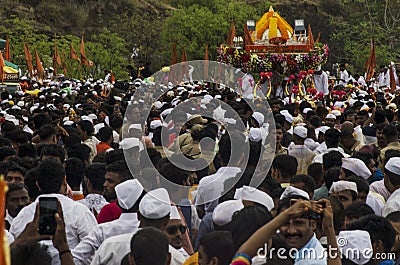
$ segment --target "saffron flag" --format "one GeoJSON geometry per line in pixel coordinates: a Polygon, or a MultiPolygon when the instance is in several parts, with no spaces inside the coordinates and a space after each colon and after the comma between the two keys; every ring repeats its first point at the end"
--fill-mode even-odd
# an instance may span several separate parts
{"type": "Polygon", "coordinates": [[[204,66],[204,75],[203,80],[208,80],[208,63],[209,57],[208,44],[206,44],[205,52],[205,56],[204,61],[205,59],[204,66]]]}
{"type": "Polygon", "coordinates": [[[24,45],[24,49],[25,57],[29,73],[30,76],[33,77],[33,70],[32,57],[29,47],[28,43],[25,42],[24,45]]]}
{"type": "MultiPolygon", "coordinates": [[[[7,237],[5,233],[5,223],[4,218],[0,218],[0,264],[8,265],[11,264],[10,257],[10,251],[9,244],[7,241],[7,237]]],[[[6,193],[8,189],[8,187],[5,181],[4,180],[4,175],[0,175],[0,211],[4,213],[5,211],[5,205],[6,193]]]]}
{"type": "Polygon", "coordinates": [[[4,59],[8,61],[11,61],[10,47],[8,35],[6,38],[6,45],[5,50],[4,59]]]}
{"type": "Polygon", "coordinates": [[[70,43],[70,58],[76,60],[80,63],[81,61],[76,51],[73,47],[72,44],[72,40],[70,43]]]}
{"type": "Polygon", "coordinates": [[[187,59],[186,50],[184,47],[182,51],[181,63],[181,67],[180,75],[178,81],[179,82],[185,81],[184,80],[184,78],[189,79],[189,73],[188,64],[186,63],[187,59]]]}
{"type": "Polygon", "coordinates": [[[37,73],[37,76],[43,78],[44,76],[44,69],[42,63],[35,47],[35,57],[37,73]]]}
{"type": "Polygon", "coordinates": [[[308,26],[308,39],[311,51],[312,50],[314,50],[315,46],[314,40],[310,24],[308,26]]]}
{"type": "Polygon", "coordinates": [[[369,57],[367,61],[363,66],[367,68],[366,73],[366,82],[370,81],[370,80],[374,75],[376,73],[374,73],[376,66],[376,43],[374,38],[372,38],[370,45],[370,53],[369,57]]]}
{"type": "Polygon", "coordinates": [[[3,85],[4,83],[4,67],[5,65],[2,53],[0,50],[0,78],[2,82],[3,85]]]}
{"type": "Polygon", "coordinates": [[[229,46],[233,46],[234,44],[234,39],[236,35],[236,30],[234,22],[234,20],[232,19],[230,24],[230,28],[228,32],[227,41],[227,45],[229,46]]]}
{"type": "Polygon", "coordinates": [[[66,59],[66,54],[63,50],[62,63],[62,64],[64,75],[65,76],[67,76],[67,72],[66,59]]]}
{"type": "Polygon", "coordinates": [[[54,74],[58,73],[57,72],[57,66],[61,66],[61,60],[60,56],[58,52],[58,49],[56,39],[56,34],[54,34],[54,48],[53,59],[52,57],[53,62],[54,74]]]}
{"type": "Polygon", "coordinates": [[[81,43],[80,46],[81,62],[84,65],[88,66],[92,66],[93,63],[86,58],[85,48],[84,43],[84,38],[82,33],[81,43]]]}
{"type": "Polygon", "coordinates": [[[390,66],[390,90],[392,94],[396,89],[396,83],[394,73],[394,63],[391,63],[390,66]]]}
{"type": "Polygon", "coordinates": [[[243,46],[244,46],[243,49],[246,49],[246,45],[252,45],[254,44],[250,33],[247,25],[245,23],[244,27],[244,31],[243,46]]]}

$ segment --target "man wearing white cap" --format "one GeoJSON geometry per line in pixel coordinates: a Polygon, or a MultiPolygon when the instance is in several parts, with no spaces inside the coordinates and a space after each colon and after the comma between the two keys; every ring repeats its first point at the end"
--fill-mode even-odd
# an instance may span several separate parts
{"type": "Polygon", "coordinates": [[[333,182],[333,183],[330,190],[329,191],[329,196],[338,198],[339,200],[342,204],[344,208],[345,209],[355,201],[357,200],[358,196],[357,186],[355,182],[341,180],[339,181],[333,182]]]}
{"type": "Polygon", "coordinates": [[[137,217],[137,212],[141,198],[144,196],[144,190],[138,179],[131,179],[116,185],[115,190],[117,196],[118,206],[122,209],[122,213],[118,219],[110,222],[102,223],[96,228],[86,237],[72,250],[72,254],[75,260],[75,264],[89,264],[93,257],[94,253],[102,243],[107,238],[121,234],[136,232],[139,226],[139,221],[137,217]]]}
{"type": "MultiPolygon", "coordinates": [[[[154,227],[161,230],[164,230],[168,223],[170,216],[171,209],[170,200],[167,190],[163,188],[159,188],[148,192],[142,199],[139,204],[139,209],[138,218],[140,222],[140,228],[150,227],[154,227]]],[[[95,255],[90,265],[115,264],[120,264],[124,256],[131,252],[130,241],[134,233],[125,234],[116,236],[106,239],[101,245],[95,255]]],[[[169,250],[171,254],[171,265],[183,264],[185,259],[181,253],[171,246],[170,245],[169,250]]]]}
{"type": "Polygon", "coordinates": [[[366,180],[370,178],[371,176],[371,172],[368,168],[363,161],[357,158],[343,158],[342,161],[342,167],[347,178],[353,175],[359,176],[366,180]]]}
{"type": "Polygon", "coordinates": [[[188,228],[183,223],[177,207],[178,206],[172,206],[171,209],[170,219],[168,223],[163,232],[167,237],[170,245],[179,251],[185,258],[185,259],[189,258],[189,254],[183,249],[183,235],[187,232],[188,228]]]}
{"type": "Polygon", "coordinates": [[[400,157],[393,157],[389,159],[384,168],[384,179],[385,185],[391,194],[385,205],[383,209],[382,216],[386,217],[390,212],[400,211],[400,157]]]}
{"type": "Polygon", "coordinates": [[[307,137],[308,129],[303,126],[298,125],[294,127],[293,131],[293,135],[294,145],[290,145],[288,150],[288,154],[295,157],[298,161],[298,165],[296,174],[307,174],[308,168],[312,161],[315,156],[315,153],[313,152],[304,145],[304,142],[307,137]]]}
{"type": "Polygon", "coordinates": [[[328,85],[328,76],[325,71],[324,72],[321,68],[321,65],[319,65],[317,69],[314,72],[313,76],[314,82],[314,86],[318,93],[323,93],[324,96],[326,96],[329,94],[328,85]]]}

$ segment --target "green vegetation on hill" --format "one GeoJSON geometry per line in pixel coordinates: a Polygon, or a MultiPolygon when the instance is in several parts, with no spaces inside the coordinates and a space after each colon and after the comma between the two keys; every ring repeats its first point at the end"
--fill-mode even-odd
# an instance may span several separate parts
{"type": "Polygon", "coordinates": [[[292,26],[296,18],[304,18],[306,24],[311,24],[315,39],[319,31],[323,42],[328,43],[331,50],[329,63],[347,61],[352,72],[362,72],[364,64],[368,57],[370,37],[374,36],[377,41],[377,64],[386,64],[390,61],[396,61],[397,52],[400,48],[399,33],[400,3],[394,0],[385,1],[363,0],[301,0],[297,1],[283,0],[278,1],[202,0],[75,0],[59,1],[55,0],[3,0],[0,16],[0,39],[9,36],[11,44],[12,61],[25,69],[25,60],[23,52],[23,41],[29,42],[32,52],[35,47],[38,51],[45,67],[51,67],[54,42],[53,35],[57,33],[57,41],[60,54],[66,53],[69,76],[79,77],[78,62],[69,59],[69,45],[71,41],[78,54],[81,34],[84,33],[87,58],[94,62],[95,67],[88,69],[95,77],[103,77],[103,69],[112,69],[118,78],[126,78],[125,66],[129,64],[134,65],[140,60],[151,63],[152,70],[156,71],[171,62],[173,42],[177,43],[179,61],[182,48],[186,48],[188,60],[204,59],[205,44],[209,44],[210,59],[216,59],[216,47],[225,41],[231,19],[235,20],[237,35],[242,34],[244,22],[248,19],[258,19],[268,8],[270,3],[292,26]],[[132,57],[133,49],[137,51],[138,57],[132,57]]]}

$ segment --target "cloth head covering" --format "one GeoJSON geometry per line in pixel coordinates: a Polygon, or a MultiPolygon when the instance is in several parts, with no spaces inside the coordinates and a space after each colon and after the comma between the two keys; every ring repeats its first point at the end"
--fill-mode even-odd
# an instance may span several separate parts
{"type": "Polygon", "coordinates": [[[144,196],[139,204],[139,211],[142,216],[148,219],[160,219],[167,216],[171,213],[171,208],[169,195],[166,189],[162,188],[158,188],[150,191],[144,196]]]}
{"type": "Polygon", "coordinates": [[[139,149],[142,149],[143,147],[141,143],[139,138],[131,137],[127,138],[122,139],[119,143],[119,146],[121,149],[126,150],[130,149],[134,147],[139,147],[139,149]]]}
{"type": "Polygon", "coordinates": [[[258,112],[253,112],[252,117],[256,120],[260,127],[261,126],[262,126],[264,122],[264,115],[262,113],[258,112]]]}
{"type": "Polygon", "coordinates": [[[308,193],[302,190],[292,186],[288,186],[282,194],[280,198],[280,200],[284,199],[284,198],[292,196],[297,195],[301,196],[309,200],[310,198],[308,193]]]}
{"type": "Polygon", "coordinates": [[[249,135],[249,140],[253,142],[258,142],[262,139],[262,135],[261,130],[260,128],[250,128],[249,135]]]}
{"type": "Polygon", "coordinates": [[[291,124],[293,121],[293,116],[286,110],[282,110],[281,109],[280,114],[284,115],[286,121],[291,124]]]}
{"type": "Polygon", "coordinates": [[[162,126],[162,124],[161,120],[154,120],[150,122],[150,129],[155,129],[161,126],[162,126]]]}
{"type": "Polygon", "coordinates": [[[336,119],[336,116],[334,114],[330,113],[326,115],[325,119],[336,119]]]}
{"type": "Polygon", "coordinates": [[[348,181],[342,180],[334,182],[333,183],[329,191],[329,193],[335,193],[346,190],[350,190],[354,191],[358,194],[357,186],[355,182],[348,181]]]}
{"type": "Polygon", "coordinates": [[[295,126],[293,130],[293,134],[297,135],[299,137],[304,139],[307,138],[307,134],[308,132],[307,128],[306,128],[303,126],[295,126]]]}
{"type": "Polygon", "coordinates": [[[133,129],[142,130],[142,128],[141,124],[131,124],[128,129],[128,130],[133,129]]]}
{"type": "Polygon", "coordinates": [[[115,191],[116,193],[119,206],[123,208],[124,209],[128,210],[136,203],[143,191],[143,187],[140,182],[136,179],[129,179],[115,186],[115,191]]]}
{"type": "Polygon", "coordinates": [[[177,206],[171,206],[170,220],[182,220],[178,210],[177,206]]]}
{"type": "Polygon", "coordinates": [[[355,174],[356,175],[361,177],[365,179],[367,179],[371,176],[371,172],[370,171],[363,161],[357,158],[342,158],[342,168],[349,170],[355,174]]]}
{"type": "Polygon", "coordinates": [[[274,202],[272,198],[266,193],[262,191],[252,187],[247,186],[243,186],[242,188],[236,190],[234,197],[234,199],[238,200],[242,200],[251,201],[257,203],[258,203],[264,206],[270,211],[274,208],[274,202]]]}
{"type": "Polygon", "coordinates": [[[393,157],[389,159],[385,166],[385,169],[389,171],[394,174],[400,175],[400,157],[393,157]]]}
{"type": "Polygon", "coordinates": [[[221,226],[225,225],[231,222],[234,213],[244,208],[244,206],[241,200],[228,200],[216,206],[216,207],[213,212],[212,217],[213,221],[216,225],[221,226]]]}
{"type": "Polygon", "coordinates": [[[357,230],[353,230],[349,231],[341,231],[337,238],[337,243],[342,254],[345,257],[356,264],[361,264],[361,265],[365,264],[372,258],[373,254],[372,244],[369,233],[367,231],[357,230]]]}

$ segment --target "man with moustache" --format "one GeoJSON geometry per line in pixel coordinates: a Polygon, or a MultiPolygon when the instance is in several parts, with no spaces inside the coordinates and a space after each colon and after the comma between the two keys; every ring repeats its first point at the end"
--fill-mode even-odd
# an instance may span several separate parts
{"type": "MultiPolygon", "coordinates": [[[[294,254],[294,264],[297,265],[309,264],[320,265],[327,265],[326,254],[324,257],[324,248],[318,240],[314,232],[316,229],[316,220],[312,219],[309,215],[305,215],[298,218],[291,219],[286,223],[282,224],[279,229],[280,233],[286,241],[290,248],[296,250],[291,252],[294,254]]],[[[293,196],[282,199],[279,203],[278,214],[289,208],[292,199],[307,199],[300,196],[293,196]]]]}

